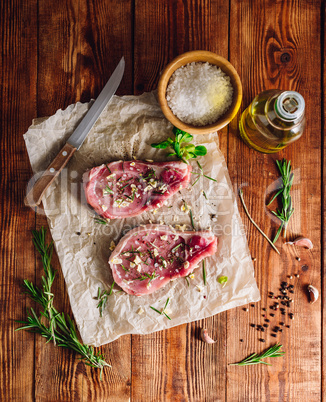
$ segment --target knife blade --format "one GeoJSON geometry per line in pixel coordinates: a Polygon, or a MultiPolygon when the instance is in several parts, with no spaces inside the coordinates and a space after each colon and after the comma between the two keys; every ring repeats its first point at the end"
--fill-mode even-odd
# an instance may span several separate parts
{"type": "Polygon", "coordinates": [[[125,67],[125,61],[123,56],[119,63],[98,97],[63,147],[39,179],[34,183],[32,187],[28,192],[24,200],[26,206],[34,207],[39,205],[44,194],[47,189],[66,165],[76,150],[80,148],[87,136],[89,132],[99,117],[105,107],[111,99],[119,86],[123,76],[125,67]]]}

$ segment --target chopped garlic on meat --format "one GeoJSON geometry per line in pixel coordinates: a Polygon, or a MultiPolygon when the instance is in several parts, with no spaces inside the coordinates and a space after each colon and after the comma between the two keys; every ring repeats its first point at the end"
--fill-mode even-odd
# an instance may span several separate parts
{"type": "Polygon", "coordinates": [[[185,269],[189,268],[189,264],[190,266],[189,261],[187,261],[184,263],[184,267],[185,269]]]}
{"type": "Polygon", "coordinates": [[[155,248],[154,247],[153,253],[156,258],[159,254],[157,249],[155,248]]]}
{"type": "Polygon", "coordinates": [[[147,289],[148,289],[152,286],[150,282],[146,285],[147,289]]]}
{"type": "Polygon", "coordinates": [[[129,251],[128,253],[127,251],[124,255],[127,257],[131,256],[130,255],[129,251]]]}
{"type": "Polygon", "coordinates": [[[122,259],[121,259],[117,257],[116,257],[112,259],[111,262],[113,264],[121,264],[122,263],[122,259]]]}
{"type": "Polygon", "coordinates": [[[160,280],[162,280],[166,277],[160,277],[160,280]]]}
{"type": "Polygon", "coordinates": [[[130,267],[133,268],[137,265],[132,262],[130,262],[130,267]]]}
{"type": "Polygon", "coordinates": [[[168,240],[168,239],[167,235],[162,235],[164,236],[160,236],[160,239],[164,241],[168,240]]]}
{"type": "Polygon", "coordinates": [[[106,177],[108,180],[114,177],[115,175],[116,177],[116,173],[113,173],[106,177]]]}
{"type": "Polygon", "coordinates": [[[131,162],[130,165],[131,166],[135,166],[135,162],[131,162]]]}
{"type": "Polygon", "coordinates": [[[195,276],[192,272],[189,276],[190,279],[194,279],[195,277],[195,276]]]}
{"type": "Polygon", "coordinates": [[[140,272],[141,272],[141,265],[138,265],[137,267],[137,271],[140,272]]]}
{"type": "Polygon", "coordinates": [[[102,205],[102,210],[105,212],[108,208],[106,205],[102,205]]]}
{"type": "Polygon", "coordinates": [[[114,241],[112,240],[110,244],[109,250],[110,249],[112,252],[115,248],[115,246],[116,246],[114,241]]]}
{"type": "Polygon", "coordinates": [[[137,265],[141,263],[142,263],[142,260],[141,259],[137,254],[136,257],[135,257],[133,262],[135,262],[133,263],[137,265]]]}
{"type": "Polygon", "coordinates": [[[142,315],[144,313],[144,309],[141,307],[139,307],[137,311],[138,316],[139,315],[142,315]]]}
{"type": "Polygon", "coordinates": [[[172,239],[175,241],[179,239],[179,236],[177,235],[172,239]]]}

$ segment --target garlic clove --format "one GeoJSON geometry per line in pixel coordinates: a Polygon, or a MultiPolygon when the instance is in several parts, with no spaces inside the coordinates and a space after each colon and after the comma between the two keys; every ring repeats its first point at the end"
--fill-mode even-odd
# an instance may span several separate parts
{"type": "Polygon", "coordinates": [[[209,344],[213,344],[217,342],[218,341],[214,341],[211,337],[209,337],[207,333],[207,329],[203,328],[201,331],[201,337],[204,342],[209,344]]]}
{"type": "Polygon", "coordinates": [[[313,244],[311,240],[307,238],[301,236],[292,241],[292,242],[290,241],[284,244],[287,244],[299,246],[304,247],[308,249],[312,249],[313,248],[313,244]]]}
{"type": "Polygon", "coordinates": [[[308,285],[308,289],[310,300],[311,305],[313,303],[317,300],[319,296],[319,292],[314,286],[310,285],[308,285]]]}

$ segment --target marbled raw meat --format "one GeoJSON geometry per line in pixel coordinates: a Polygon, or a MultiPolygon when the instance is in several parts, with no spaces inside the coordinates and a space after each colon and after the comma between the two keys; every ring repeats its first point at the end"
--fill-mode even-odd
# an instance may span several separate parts
{"type": "Polygon", "coordinates": [[[114,280],[126,293],[138,296],[149,294],[163,287],[173,279],[180,277],[184,277],[191,273],[201,260],[215,253],[217,248],[217,239],[211,231],[192,231],[182,232],[174,230],[172,227],[164,225],[145,225],[136,228],[128,232],[120,241],[110,256],[109,263],[113,273],[114,280]]]}
{"type": "Polygon", "coordinates": [[[96,167],[85,173],[83,178],[86,200],[98,214],[107,219],[112,219],[136,216],[146,211],[161,207],[165,201],[179,190],[186,187],[190,183],[191,170],[191,166],[181,161],[165,162],[153,163],[155,162],[133,161],[118,161],[96,167]]]}

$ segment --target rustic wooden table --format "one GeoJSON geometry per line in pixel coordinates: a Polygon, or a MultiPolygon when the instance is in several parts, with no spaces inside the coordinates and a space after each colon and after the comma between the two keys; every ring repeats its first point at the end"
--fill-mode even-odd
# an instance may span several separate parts
{"type": "MultiPolygon", "coordinates": [[[[325,359],[322,298],[310,306],[304,287],[311,282],[321,291],[323,286],[324,210],[324,89],[325,85],[324,54],[325,2],[320,0],[306,1],[211,0],[207,1],[155,0],[97,0],[80,1],[58,0],[9,0],[1,2],[1,181],[1,326],[1,401],[226,401],[319,401],[325,393],[325,359]],[[35,117],[46,116],[77,101],[85,102],[98,95],[122,55],[126,57],[126,72],[117,94],[137,94],[155,89],[162,69],[176,55],[192,49],[207,49],[228,58],[240,74],[244,92],[242,111],[257,93],[268,88],[294,89],[300,92],[306,100],[307,126],[301,139],[277,155],[264,155],[250,149],[238,138],[238,117],[220,133],[220,146],[227,162],[234,189],[246,184],[246,199],[253,216],[265,232],[272,238],[277,226],[265,209],[265,190],[279,176],[274,161],[283,157],[292,160],[296,179],[293,189],[295,212],[288,230],[289,239],[303,233],[313,240],[313,251],[298,250],[301,261],[297,260],[293,248],[284,246],[280,258],[250,223],[240,207],[254,263],[257,282],[263,299],[247,312],[240,307],[205,320],[145,336],[125,336],[101,349],[112,364],[112,369],[107,369],[101,383],[98,371],[85,366],[73,353],[46,343],[44,339],[27,332],[13,332],[18,325],[13,321],[25,318],[26,308],[32,304],[21,292],[21,284],[24,278],[38,281],[43,269],[31,243],[31,230],[47,224],[45,218],[23,205],[26,185],[32,174],[22,135],[35,117]],[[269,308],[272,302],[267,296],[269,290],[276,292],[281,281],[297,272],[294,300],[295,320],[278,337],[286,352],[285,356],[274,360],[272,366],[237,367],[227,365],[272,344],[274,339],[265,333],[266,343],[258,342],[259,334],[249,324],[262,322],[263,307],[269,308]],[[198,339],[198,332],[204,325],[218,342],[213,345],[206,345],[198,339]]],[[[58,308],[70,313],[69,301],[57,259],[54,263],[58,271],[54,289],[58,308]]]]}

